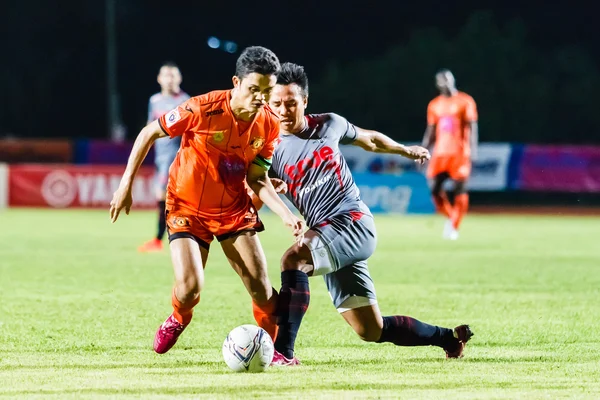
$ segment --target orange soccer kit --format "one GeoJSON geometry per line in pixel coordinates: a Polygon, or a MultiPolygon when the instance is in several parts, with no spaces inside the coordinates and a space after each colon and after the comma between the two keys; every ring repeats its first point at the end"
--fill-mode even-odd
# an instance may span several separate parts
{"type": "MultiPolygon", "coordinates": [[[[445,173],[454,180],[463,181],[467,179],[471,172],[470,123],[477,121],[478,117],[476,104],[472,97],[463,92],[459,92],[451,97],[441,95],[432,100],[428,105],[427,114],[427,125],[435,125],[435,139],[432,157],[429,163],[427,174],[429,178],[445,173]]],[[[438,210],[451,219],[456,230],[468,206],[468,196],[465,192],[456,196],[454,210],[446,198],[434,199],[438,210]]]]}
{"type": "MultiPolygon", "coordinates": [[[[210,92],[190,99],[159,119],[159,126],[171,137],[182,136],[181,147],[169,171],[166,202],[169,241],[183,237],[191,238],[207,249],[215,236],[220,241],[246,230],[262,231],[263,226],[247,192],[246,176],[250,163],[256,163],[268,170],[279,135],[279,121],[275,114],[266,106],[260,109],[251,122],[237,120],[230,109],[231,90],[210,92]]],[[[254,305],[254,313],[258,323],[274,336],[275,323],[265,326],[276,305],[274,298],[271,304],[260,306],[254,305]]],[[[185,326],[191,318],[191,311],[197,301],[182,305],[173,294],[174,316],[185,326]]]]}
{"type": "Polygon", "coordinates": [[[230,91],[214,91],[207,94],[192,98],[158,120],[162,129],[171,137],[182,136],[181,147],[170,169],[166,200],[167,218],[170,240],[180,237],[192,237],[202,246],[207,248],[215,236],[222,240],[238,232],[250,229],[262,230],[262,225],[247,193],[246,180],[247,171],[252,162],[261,163],[267,168],[272,157],[279,132],[278,118],[266,107],[259,111],[252,122],[237,121],[229,106],[230,91]]]}

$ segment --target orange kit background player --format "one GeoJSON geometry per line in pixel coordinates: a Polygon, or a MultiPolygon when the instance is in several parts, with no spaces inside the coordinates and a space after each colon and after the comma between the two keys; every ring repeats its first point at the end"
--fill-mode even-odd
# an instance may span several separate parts
{"type": "Polygon", "coordinates": [[[448,218],[444,230],[443,237],[452,240],[458,239],[458,231],[461,222],[468,209],[469,200],[466,185],[471,172],[471,160],[476,157],[478,138],[478,116],[476,104],[472,97],[465,93],[457,90],[453,74],[447,68],[438,72],[435,77],[437,87],[441,94],[429,103],[427,111],[427,126],[423,141],[423,147],[429,148],[433,145],[432,156],[427,169],[427,176],[430,181],[434,203],[438,212],[442,214],[448,218]],[[452,179],[454,183],[454,198],[453,205],[449,200],[447,194],[444,190],[444,184],[447,179],[452,179]]]}
{"type": "Polygon", "coordinates": [[[116,221],[122,208],[128,215],[132,202],[132,184],[135,176],[154,141],[162,137],[182,137],[180,150],[170,168],[166,202],[166,216],[175,283],[172,294],[173,313],[159,328],[155,336],[154,349],[157,353],[165,353],[175,344],[179,336],[192,319],[193,308],[199,302],[200,293],[204,285],[204,270],[211,241],[216,237],[232,267],[238,273],[253,301],[254,316],[258,324],[274,338],[277,332],[276,317],[277,293],[272,287],[267,274],[266,261],[257,233],[264,229],[247,192],[247,186],[292,229],[297,240],[302,240],[304,225],[282,202],[267,176],[279,132],[279,120],[266,104],[275,83],[280,64],[275,54],[266,48],[256,46],[245,49],[237,60],[232,90],[216,91],[192,98],[142,129],[136,140],[120,185],[111,202],[110,214],[112,221],[116,221]]]}

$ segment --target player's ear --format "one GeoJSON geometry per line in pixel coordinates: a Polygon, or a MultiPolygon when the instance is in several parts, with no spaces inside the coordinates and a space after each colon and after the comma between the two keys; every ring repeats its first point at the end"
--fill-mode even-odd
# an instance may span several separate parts
{"type": "Polygon", "coordinates": [[[238,88],[241,82],[241,79],[237,76],[234,75],[232,78],[232,81],[234,88],[238,88]]]}
{"type": "Polygon", "coordinates": [[[303,102],[304,108],[307,108],[308,102],[308,96],[304,96],[303,98],[303,102]]]}

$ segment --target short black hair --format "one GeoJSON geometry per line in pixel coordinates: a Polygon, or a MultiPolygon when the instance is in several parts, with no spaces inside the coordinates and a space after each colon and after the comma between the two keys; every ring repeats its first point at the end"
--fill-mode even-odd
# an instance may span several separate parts
{"type": "Polygon", "coordinates": [[[269,49],[259,46],[252,46],[246,48],[237,59],[235,75],[241,79],[252,73],[256,73],[264,75],[276,75],[280,68],[280,62],[276,55],[269,49]]]}
{"type": "Polygon", "coordinates": [[[289,62],[285,62],[287,63],[282,64],[280,71],[277,78],[277,84],[283,85],[296,84],[301,88],[302,94],[304,97],[308,97],[309,91],[309,87],[308,78],[303,66],[289,62]]]}
{"type": "Polygon", "coordinates": [[[161,68],[166,67],[172,68],[176,68],[179,69],[178,65],[175,62],[171,61],[166,61],[161,64],[161,68]]]}

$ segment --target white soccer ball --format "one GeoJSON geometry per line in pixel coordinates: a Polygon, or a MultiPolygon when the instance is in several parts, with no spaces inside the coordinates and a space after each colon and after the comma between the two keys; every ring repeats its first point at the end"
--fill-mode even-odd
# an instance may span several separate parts
{"type": "Polygon", "coordinates": [[[240,372],[262,372],[268,368],[273,358],[274,352],[274,345],[272,339],[266,331],[258,326],[248,324],[236,327],[229,333],[223,344],[222,349],[223,356],[226,363],[233,371],[240,372]]]}

